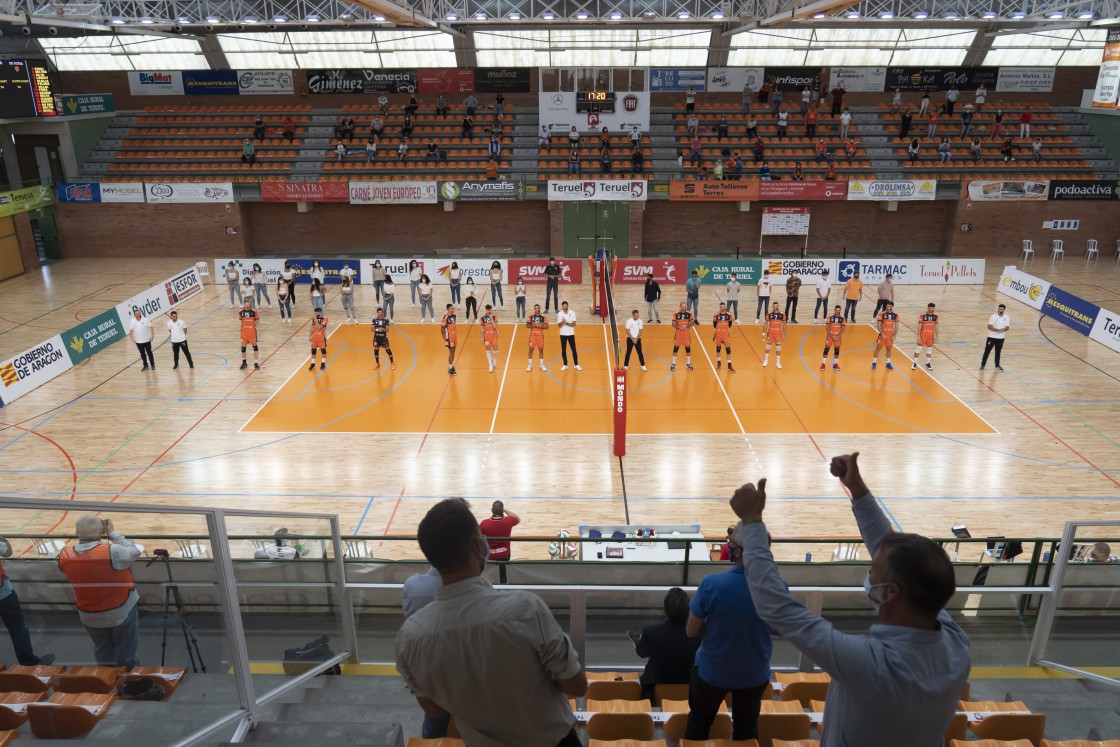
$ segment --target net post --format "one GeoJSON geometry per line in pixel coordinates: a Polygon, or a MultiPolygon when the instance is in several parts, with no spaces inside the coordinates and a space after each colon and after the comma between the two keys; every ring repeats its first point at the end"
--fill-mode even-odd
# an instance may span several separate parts
{"type": "Polygon", "coordinates": [[[613,452],[616,457],[623,457],[626,453],[626,422],[627,392],[627,369],[617,365],[614,371],[613,402],[613,452]]]}
{"type": "Polygon", "coordinates": [[[598,260],[599,270],[599,295],[600,301],[599,306],[601,319],[605,322],[609,316],[607,299],[608,293],[608,280],[607,273],[609,269],[609,263],[605,257],[602,259],[598,260]]]}

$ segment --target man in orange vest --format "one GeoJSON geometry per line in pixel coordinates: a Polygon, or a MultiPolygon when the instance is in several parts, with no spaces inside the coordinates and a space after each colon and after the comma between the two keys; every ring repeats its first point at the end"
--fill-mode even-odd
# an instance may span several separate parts
{"type": "MultiPolygon", "coordinates": [[[[27,626],[23,615],[19,599],[9,580],[2,563],[0,563],[0,619],[9,632],[18,663],[25,666],[48,665],[54,661],[56,655],[49,653],[35,656],[27,626]]],[[[7,539],[0,537],[0,557],[11,557],[13,550],[7,539]]]]}
{"type": "Polygon", "coordinates": [[[59,557],[59,568],[69,579],[73,587],[80,618],[95,646],[95,657],[99,665],[133,667],[138,665],[137,650],[139,638],[137,605],[138,597],[129,567],[140,556],[140,549],[113,528],[112,522],[87,513],[79,518],[76,525],[78,544],[64,549],[59,557]],[[107,538],[109,542],[103,543],[101,538],[107,538]]]}

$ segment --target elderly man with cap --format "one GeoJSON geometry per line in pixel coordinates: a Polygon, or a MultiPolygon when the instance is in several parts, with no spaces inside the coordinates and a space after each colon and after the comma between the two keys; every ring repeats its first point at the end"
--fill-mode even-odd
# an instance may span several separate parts
{"type": "Polygon", "coordinates": [[[139,638],[137,605],[138,597],[129,567],[140,555],[140,548],[114,530],[111,520],[103,520],[91,513],[78,518],[76,525],[78,544],[64,549],[59,557],[59,568],[68,578],[73,587],[80,618],[95,646],[95,657],[99,665],[133,667],[138,665],[137,651],[139,638]]]}

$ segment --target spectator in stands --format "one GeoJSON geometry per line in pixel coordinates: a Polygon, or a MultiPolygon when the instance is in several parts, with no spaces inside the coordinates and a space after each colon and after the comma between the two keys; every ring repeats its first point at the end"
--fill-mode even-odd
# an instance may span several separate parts
{"type": "Polygon", "coordinates": [[[1029,104],[1024,107],[1019,117],[1020,127],[1020,133],[1019,137],[1021,141],[1030,139],[1030,126],[1033,115],[1029,104]]]}
{"type": "Polygon", "coordinates": [[[909,106],[907,106],[900,115],[900,131],[899,138],[904,139],[908,136],[913,120],[913,115],[909,106]]]}
{"type": "MultiPolygon", "coordinates": [[[[814,76],[810,84],[812,95],[812,100],[820,104],[824,104],[824,99],[821,95],[822,80],[820,74],[814,76]]],[[[817,108],[815,104],[813,108],[817,108]]]]}
{"type": "Polygon", "coordinates": [[[413,128],[413,123],[412,116],[408,113],[406,113],[403,118],[400,134],[402,138],[409,138],[412,136],[413,128]]]}
{"type": "Polygon", "coordinates": [[[608,174],[612,172],[612,160],[609,148],[600,148],[600,171],[604,174],[608,174]]]}
{"type": "Polygon", "coordinates": [[[894,300],[893,274],[888,273],[885,278],[877,287],[877,300],[875,308],[872,315],[873,319],[877,319],[881,310],[886,310],[888,303],[893,304],[894,300]]]}
{"type": "Polygon", "coordinates": [[[1036,137],[1032,145],[1032,157],[1035,162],[1041,161],[1043,154],[1042,150],[1043,146],[1041,139],[1036,137]]]}
{"type": "Polygon", "coordinates": [[[349,143],[352,143],[355,131],[355,123],[353,119],[350,115],[346,115],[342,119],[339,126],[339,137],[347,139],[349,143]]]}
{"type": "Polygon", "coordinates": [[[689,136],[694,137],[698,135],[699,131],[699,122],[694,112],[688,116],[686,123],[686,128],[689,136]]]}
{"type": "Polygon", "coordinates": [[[505,120],[503,115],[499,113],[495,113],[492,119],[490,130],[491,133],[501,137],[504,131],[505,120]]]}
{"type": "Polygon", "coordinates": [[[838,179],[837,167],[835,163],[830,162],[827,166],[825,172],[824,179],[831,181],[838,179]]]}
{"type": "Polygon", "coordinates": [[[1011,138],[1005,138],[1004,142],[1000,149],[1000,152],[1003,157],[1004,162],[1013,162],[1016,160],[1013,155],[1014,149],[1011,138]]]}
{"type": "Polygon", "coordinates": [[[438,157],[439,149],[434,140],[431,140],[427,146],[425,152],[425,161],[435,161],[438,157]]]}
{"type": "Polygon", "coordinates": [[[263,119],[261,115],[257,114],[254,120],[254,138],[258,141],[263,143],[266,138],[266,127],[263,119]]]}
{"type": "Polygon", "coordinates": [[[772,82],[765,80],[758,90],[758,103],[765,105],[768,103],[770,93],[773,88],[772,82]]]}
{"type": "Polygon", "coordinates": [[[852,116],[849,109],[845,108],[840,117],[840,139],[843,140],[848,137],[848,133],[852,119],[852,116]]]}
{"type": "Polygon", "coordinates": [[[952,158],[952,150],[948,138],[943,137],[938,148],[938,152],[941,164],[945,164],[950,162],[952,158]]]}
{"type": "Polygon", "coordinates": [[[691,165],[696,166],[702,161],[702,143],[698,137],[693,137],[690,144],[690,156],[689,156],[691,165]]]}
{"type": "Polygon", "coordinates": [[[538,136],[538,149],[544,149],[550,147],[551,135],[548,125],[542,124],[538,136]]]}
{"type": "Polygon", "coordinates": [[[383,117],[387,117],[389,114],[389,101],[388,97],[384,95],[380,95],[378,98],[378,107],[383,117]]]}
{"type": "Polygon", "coordinates": [[[246,138],[243,143],[243,152],[240,159],[243,164],[249,164],[250,166],[254,166],[256,162],[256,155],[255,146],[250,139],[246,138]]]}
{"type": "Polygon", "coordinates": [[[954,84],[946,93],[946,115],[952,117],[954,113],[956,103],[960,93],[954,84]]]}
{"type": "Polygon", "coordinates": [[[752,113],[752,100],[754,93],[751,87],[751,82],[747,81],[744,85],[741,95],[741,114],[748,115],[752,113]]]}
{"type": "Polygon", "coordinates": [[[580,162],[580,152],[578,148],[572,148],[569,153],[568,164],[568,174],[579,174],[581,165],[580,162]]]}
{"type": "Polygon", "coordinates": [[[371,163],[376,160],[378,153],[378,143],[376,137],[371,137],[367,142],[365,149],[367,159],[367,163],[371,163]]]}
{"type": "Polygon", "coordinates": [[[574,149],[578,147],[580,140],[580,134],[575,125],[573,125],[568,133],[569,147],[574,149]]]}
{"type": "Polygon", "coordinates": [[[1111,548],[1107,543],[1101,542],[1097,542],[1092,546],[1087,559],[1089,563],[1108,563],[1112,562],[1111,557],[1111,548]]]}
{"type": "Polygon", "coordinates": [[[504,115],[504,95],[499,92],[495,97],[494,106],[495,111],[500,115],[504,115]]]}
{"type": "Polygon", "coordinates": [[[642,135],[641,131],[637,125],[633,125],[629,134],[632,148],[638,148],[641,143],[642,135]]]}
{"type": "Polygon", "coordinates": [[[757,137],[752,147],[754,161],[758,162],[764,160],[765,156],[765,144],[761,138],[757,137]]]}
{"type": "Polygon", "coordinates": [[[414,92],[409,97],[408,103],[402,107],[406,115],[410,117],[416,113],[419,107],[418,100],[414,92]]]}
{"type": "Polygon", "coordinates": [[[735,524],[731,526],[727,527],[726,534],[727,542],[723,543],[720,548],[719,561],[726,561],[730,560],[731,544],[736,527],[735,524]]]}
{"type": "Polygon", "coordinates": [[[746,124],[746,134],[748,138],[754,138],[758,136],[757,125],[757,119],[751,114],[746,124]]]}
{"type": "Polygon", "coordinates": [[[644,172],[644,154],[639,146],[635,146],[631,155],[631,171],[636,174],[644,172]]]}
{"type": "Polygon", "coordinates": [[[828,159],[828,147],[823,137],[820,137],[814,147],[814,155],[816,162],[827,161],[828,159]]]}
{"type": "Polygon", "coordinates": [[[478,103],[473,93],[468,95],[464,101],[464,106],[466,111],[466,115],[472,117],[474,116],[478,103]]]}
{"type": "Polygon", "coordinates": [[[336,157],[337,162],[342,162],[348,153],[346,146],[339,140],[335,147],[335,151],[336,157]]]}
{"type": "Polygon", "coordinates": [[[774,88],[773,93],[772,113],[776,115],[780,111],[782,107],[783,91],[780,85],[774,88]]]}
{"type": "Polygon", "coordinates": [[[804,86],[801,95],[801,114],[805,115],[809,109],[811,94],[810,86],[804,86]]]}
{"type": "Polygon", "coordinates": [[[891,109],[892,113],[897,113],[900,111],[902,103],[902,95],[900,87],[895,87],[893,95],[891,109]]]}
{"type": "Polygon", "coordinates": [[[715,129],[717,139],[722,140],[729,136],[729,124],[726,115],[721,114],[719,119],[716,124],[715,129]]]}
{"type": "Polygon", "coordinates": [[[991,138],[996,141],[1000,136],[1002,132],[1005,115],[1001,105],[993,116],[993,124],[991,130],[991,138]]]}
{"type": "Polygon", "coordinates": [[[724,167],[721,159],[716,159],[712,171],[713,179],[717,181],[723,181],[724,167]]]}
{"type": "Polygon", "coordinates": [[[641,632],[628,631],[628,635],[635,645],[635,653],[648,661],[640,678],[643,699],[653,699],[655,686],[661,684],[688,684],[697,651],[702,639],[689,637],[686,630],[689,613],[689,600],[687,595],[680,587],[674,587],[666,594],[663,604],[666,620],[657,624],[645,626],[641,632]]]}
{"type": "Polygon", "coordinates": [[[931,140],[935,138],[939,119],[939,112],[936,110],[930,110],[927,127],[927,138],[931,140]]]}
{"type": "Polygon", "coordinates": [[[473,141],[473,120],[471,114],[464,114],[461,125],[461,137],[469,141],[473,141]]]}
{"type": "Polygon", "coordinates": [[[769,166],[764,162],[762,162],[759,171],[759,176],[760,180],[767,181],[771,181],[771,170],[769,166]]]}
{"type": "Polygon", "coordinates": [[[604,149],[610,150],[611,146],[611,136],[608,127],[603,126],[599,134],[599,146],[601,150],[604,149]]]}
{"type": "MultiPolygon", "coordinates": [[[[18,663],[25,666],[48,666],[55,660],[55,655],[51,653],[35,655],[29,632],[18,597],[0,563],[0,617],[8,631],[18,663]]],[[[0,557],[7,558],[12,556],[13,548],[6,538],[0,537],[0,557]]]]}
{"type": "Polygon", "coordinates": [[[804,180],[804,176],[803,167],[800,161],[795,163],[792,174],[791,178],[796,181],[800,181],[804,180]]]}
{"type": "Polygon", "coordinates": [[[732,168],[733,174],[732,178],[736,181],[741,180],[744,166],[742,158],[737,151],[733,158],[732,168]]]}
{"type": "Polygon", "coordinates": [[[690,86],[687,92],[685,106],[686,112],[692,113],[695,109],[696,92],[694,86],[690,86]]]}
{"type": "Polygon", "coordinates": [[[908,158],[910,162],[914,162],[918,160],[920,152],[919,139],[913,138],[907,149],[908,158]]]}
{"type": "Polygon", "coordinates": [[[919,117],[923,116],[929,111],[929,107],[930,97],[928,91],[923,91],[918,114],[919,117]]]}
{"type": "Polygon", "coordinates": [[[842,83],[838,83],[835,88],[831,90],[832,102],[830,116],[838,116],[842,110],[844,97],[847,92],[842,83]]]}
{"type": "Polygon", "coordinates": [[[969,148],[969,153],[975,163],[980,159],[982,151],[980,137],[974,137],[969,148]]]}
{"type": "Polygon", "coordinates": [[[966,106],[961,116],[961,126],[960,137],[968,137],[970,133],[973,120],[973,114],[970,106],[966,106]]]}
{"type": "Polygon", "coordinates": [[[539,744],[578,747],[581,743],[573,727],[576,721],[567,700],[585,694],[588,680],[574,649],[539,595],[521,591],[496,592],[482,576],[489,552],[483,535],[465,500],[457,498],[438,502],[421,521],[417,533],[421,550],[443,579],[434,602],[405,620],[398,634],[396,644],[397,667],[406,684],[430,719],[452,713],[467,744],[522,745],[539,744]]]}
{"type": "Polygon", "coordinates": [[[435,112],[437,116],[446,117],[449,110],[445,97],[442,93],[437,96],[435,103],[435,112]]]}
{"type": "Polygon", "coordinates": [[[777,129],[776,131],[777,137],[783,141],[787,134],[788,120],[788,112],[784,111],[779,111],[776,124],[777,129]]]}
{"type": "Polygon", "coordinates": [[[850,164],[857,154],[858,149],[856,143],[852,138],[848,138],[845,148],[846,160],[850,164]]]}
{"type": "Polygon", "coordinates": [[[987,88],[981,83],[975,93],[975,105],[977,114],[982,113],[987,96],[987,88]]]}
{"type": "Polygon", "coordinates": [[[816,129],[819,115],[816,106],[810,108],[806,115],[806,138],[811,139],[816,136],[816,129]]]}
{"type": "Polygon", "coordinates": [[[500,161],[502,152],[502,146],[500,141],[497,137],[492,135],[488,144],[488,154],[491,160],[500,161]]]}
{"type": "Polygon", "coordinates": [[[95,646],[95,658],[99,666],[122,666],[128,668],[138,666],[137,652],[139,637],[137,602],[139,598],[129,568],[141,555],[140,549],[113,528],[113,521],[85,513],[76,522],[77,544],[63,549],[58,559],[58,566],[72,585],[80,619],[95,646]],[[103,537],[109,542],[101,543],[103,537]]]}
{"type": "Polygon", "coordinates": [[[290,116],[285,116],[283,119],[283,124],[282,135],[291,145],[294,141],[295,133],[295,126],[293,118],[290,116]]]}
{"type": "Polygon", "coordinates": [[[370,130],[370,135],[373,137],[379,138],[383,137],[384,125],[384,120],[379,116],[375,115],[371,121],[370,130]]]}

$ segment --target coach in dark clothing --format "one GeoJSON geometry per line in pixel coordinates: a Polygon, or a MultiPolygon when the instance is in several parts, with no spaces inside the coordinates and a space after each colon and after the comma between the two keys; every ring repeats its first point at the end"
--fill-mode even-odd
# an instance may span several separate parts
{"type": "Polygon", "coordinates": [[[655,684],[688,684],[696,654],[702,638],[688,638],[686,627],[689,611],[689,598],[681,588],[673,587],[667,594],[664,600],[665,621],[645,627],[640,635],[629,634],[635,645],[635,652],[640,657],[649,659],[640,678],[643,699],[653,699],[655,684]]]}
{"type": "Polygon", "coordinates": [[[551,299],[553,307],[559,309],[558,293],[558,287],[563,268],[558,264],[555,258],[550,258],[550,263],[545,269],[546,283],[546,297],[545,312],[549,312],[550,300],[551,299]]]}

